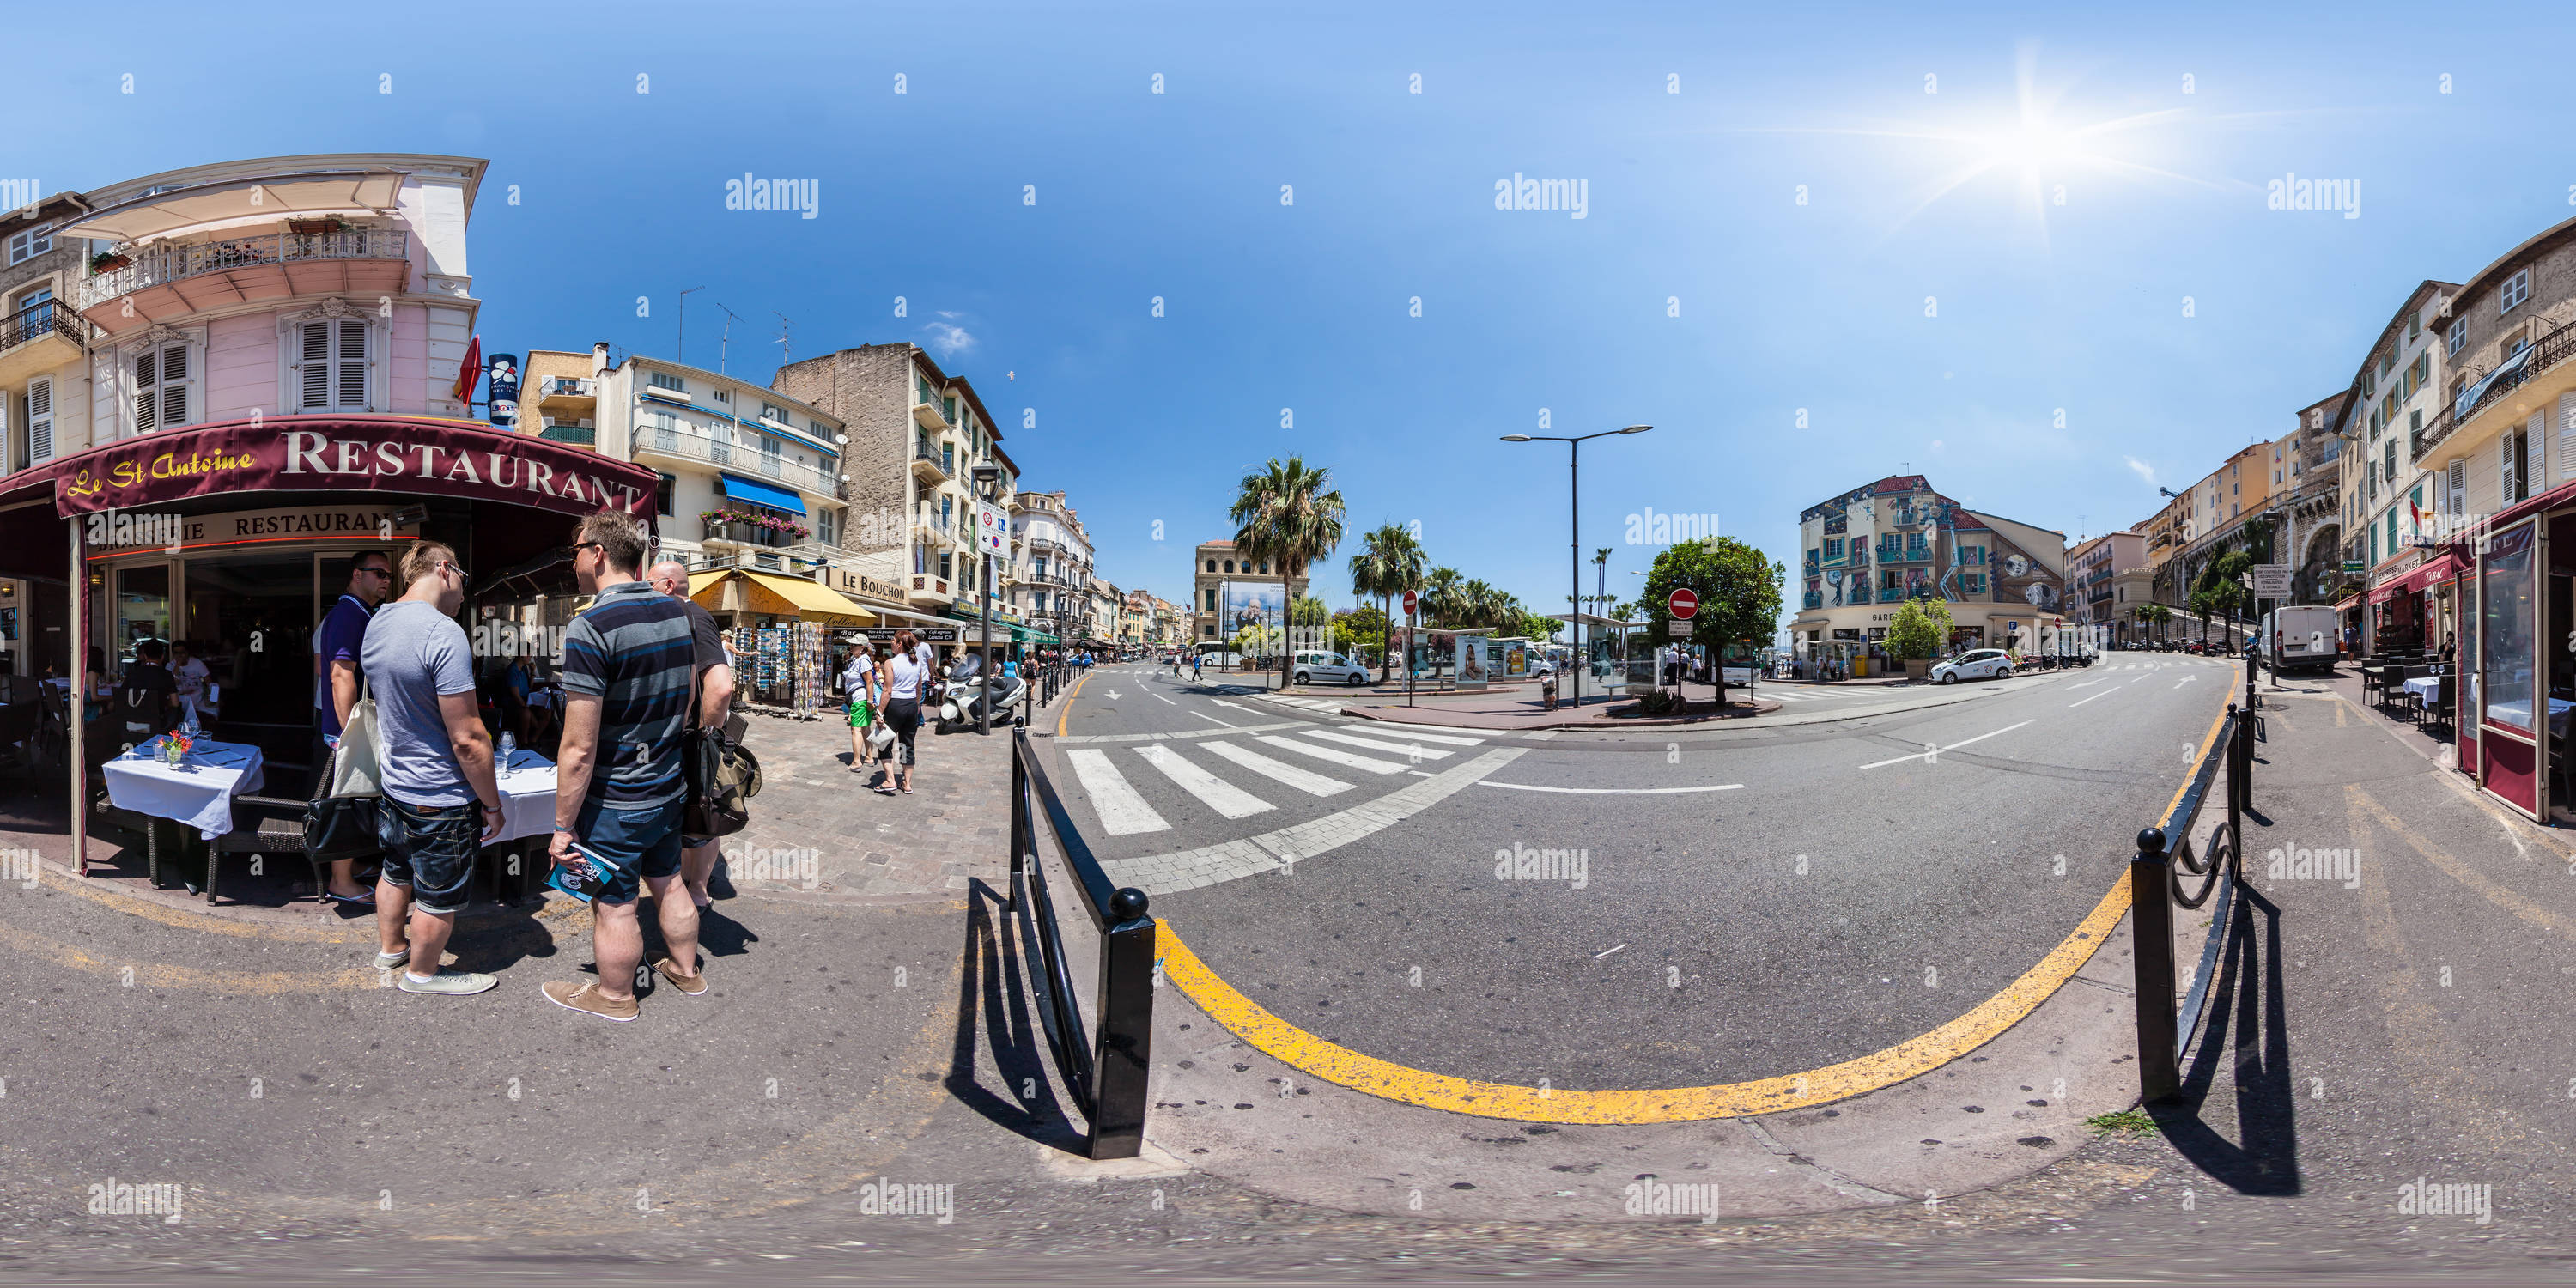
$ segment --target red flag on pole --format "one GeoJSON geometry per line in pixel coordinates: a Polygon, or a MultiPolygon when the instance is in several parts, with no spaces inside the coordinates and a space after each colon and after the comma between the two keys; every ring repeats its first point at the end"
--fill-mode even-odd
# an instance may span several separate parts
{"type": "Polygon", "coordinates": [[[471,393],[483,374],[479,333],[471,338],[467,350],[460,364],[459,373],[452,392],[453,399],[470,404],[471,393]]]}

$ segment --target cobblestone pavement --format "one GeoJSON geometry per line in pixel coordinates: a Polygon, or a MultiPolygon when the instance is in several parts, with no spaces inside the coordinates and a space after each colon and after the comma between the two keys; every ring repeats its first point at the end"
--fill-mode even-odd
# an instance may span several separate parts
{"type": "Polygon", "coordinates": [[[976,875],[993,882],[1006,871],[1010,730],[939,735],[928,721],[917,736],[912,796],[884,796],[869,789],[885,779],[883,769],[853,770],[848,725],[829,719],[801,721],[778,717],[752,717],[744,742],[761,760],[763,788],[751,804],[749,827],[723,840],[726,873],[737,888],[872,902],[957,898],[976,875]],[[800,860],[807,849],[815,852],[810,867],[800,860]]]}

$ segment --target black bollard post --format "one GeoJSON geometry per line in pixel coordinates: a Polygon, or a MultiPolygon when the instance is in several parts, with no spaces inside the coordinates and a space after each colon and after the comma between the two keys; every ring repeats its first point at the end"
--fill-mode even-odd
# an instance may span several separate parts
{"type": "Polygon", "coordinates": [[[2175,991],[2176,969],[2173,946],[2170,858],[2166,851],[2167,837],[2160,827],[2140,831],[2130,873],[2132,899],[2134,982],[2141,1100],[2152,1103],[2179,1090],[2178,1019],[2175,991]]]}

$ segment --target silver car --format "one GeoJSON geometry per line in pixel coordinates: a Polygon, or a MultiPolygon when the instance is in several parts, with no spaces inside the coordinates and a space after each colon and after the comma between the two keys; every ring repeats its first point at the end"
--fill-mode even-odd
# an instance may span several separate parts
{"type": "Polygon", "coordinates": [[[1337,652],[1302,651],[1295,654],[1292,679],[1295,684],[1337,683],[1357,687],[1368,682],[1369,672],[1364,668],[1354,664],[1337,652]]]}

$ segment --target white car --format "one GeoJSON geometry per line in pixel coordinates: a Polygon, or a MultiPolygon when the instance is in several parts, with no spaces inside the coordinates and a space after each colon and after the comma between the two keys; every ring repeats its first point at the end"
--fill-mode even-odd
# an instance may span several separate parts
{"type": "Polygon", "coordinates": [[[1936,683],[1953,684],[1963,680],[2002,679],[2013,675],[2013,666],[2009,655],[1998,649],[1980,649],[1971,651],[1932,667],[1928,675],[1936,683]]]}
{"type": "Polygon", "coordinates": [[[1295,684],[1336,683],[1357,687],[1368,683],[1369,672],[1335,652],[1308,651],[1295,654],[1292,679],[1295,684]]]}

